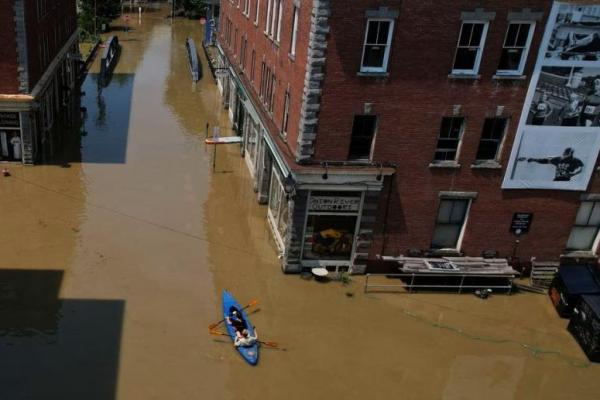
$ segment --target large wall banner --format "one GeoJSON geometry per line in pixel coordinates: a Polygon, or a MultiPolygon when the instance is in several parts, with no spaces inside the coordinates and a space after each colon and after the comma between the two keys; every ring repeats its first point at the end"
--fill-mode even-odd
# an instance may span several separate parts
{"type": "Polygon", "coordinates": [[[529,88],[515,141],[502,187],[506,189],[536,189],[585,190],[595,166],[600,148],[600,5],[579,5],[555,3],[551,12],[529,88]]]}

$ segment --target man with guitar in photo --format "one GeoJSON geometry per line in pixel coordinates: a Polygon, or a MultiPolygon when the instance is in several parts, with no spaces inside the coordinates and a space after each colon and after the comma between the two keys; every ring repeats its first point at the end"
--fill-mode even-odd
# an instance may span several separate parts
{"type": "Polygon", "coordinates": [[[535,162],[541,164],[551,164],[556,168],[554,181],[570,181],[571,178],[579,174],[583,171],[584,163],[579,159],[574,157],[574,151],[571,147],[566,148],[561,156],[541,158],[533,158],[521,157],[517,158],[517,161],[535,162]]]}

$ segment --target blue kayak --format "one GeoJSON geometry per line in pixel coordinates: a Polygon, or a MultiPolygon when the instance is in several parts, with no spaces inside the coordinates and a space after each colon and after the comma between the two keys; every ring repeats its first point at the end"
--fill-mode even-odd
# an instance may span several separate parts
{"type": "MultiPolygon", "coordinates": [[[[255,335],[253,327],[250,323],[246,314],[242,309],[242,308],[228,291],[223,290],[222,297],[222,304],[223,318],[229,317],[232,311],[236,310],[240,313],[248,331],[251,336],[255,335]]],[[[258,343],[247,347],[240,346],[235,348],[245,360],[245,361],[251,365],[256,365],[258,361],[258,343]]],[[[235,341],[236,334],[235,328],[226,322],[225,323],[226,330],[232,341],[235,341]]]]}

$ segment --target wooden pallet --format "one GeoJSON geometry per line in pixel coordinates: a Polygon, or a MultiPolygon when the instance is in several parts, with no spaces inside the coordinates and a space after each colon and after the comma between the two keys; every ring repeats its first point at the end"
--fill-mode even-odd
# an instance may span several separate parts
{"type": "Polygon", "coordinates": [[[532,266],[530,280],[530,286],[538,288],[549,288],[552,281],[559,267],[559,262],[547,262],[537,261],[533,258],[531,261],[532,266]]]}

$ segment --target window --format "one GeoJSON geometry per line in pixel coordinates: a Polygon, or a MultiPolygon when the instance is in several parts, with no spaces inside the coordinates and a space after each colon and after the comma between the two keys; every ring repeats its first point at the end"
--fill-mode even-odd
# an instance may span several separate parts
{"type": "Polygon", "coordinates": [[[274,169],[271,175],[268,212],[267,211],[268,219],[276,234],[276,238],[280,247],[283,248],[287,237],[289,221],[289,202],[285,194],[281,179],[274,169]]]}
{"type": "Polygon", "coordinates": [[[247,17],[249,17],[250,11],[250,0],[243,0],[244,2],[243,10],[242,13],[247,17]]]}
{"type": "Polygon", "coordinates": [[[244,36],[241,40],[240,53],[240,65],[243,71],[246,69],[246,56],[247,44],[247,40],[244,36]]]}
{"type": "Polygon", "coordinates": [[[376,116],[368,115],[356,115],[354,118],[351,140],[348,159],[353,160],[359,160],[370,159],[373,138],[375,133],[377,118],[376,116]]]}
{"type": "Polygon", "coordinates": [[[255,50],[252,51],[251,60],[251,70],[250,77],[252,82],[254,82],[255,78],[255,67],[256,55],[255,50]]]}
{"type": "Polygon", "coordinates": [[[267,0],[267,11],[265,23],[265,34],[270,34],[270,29],[271,23],[270,25],[271,18],[272,6],[273,0],[267,0]]]}
{"type": "Polygon", "coordinates": [[[268,109],[271,113],[273,112],[274,102],[274,96],[276,84],[276,76],[272,73],[268,96],[268,109]]]}
{"type": "Polygon", "coordinates": [[[486,118],[484,124],[478,149],[476,157],[476,160],[497,160],[501,143],[503,139],[507,124],[507,118],[486,118]]]}
{"type": "Polygon", "coordinates": [[[434,158],[435,161],[452,161],[456,160],[460,141],[461,140],[464,122],[464,118],[460,117],[443,117],[438,139],[437,146],[434,158]]]}
{"type": "Polygon", "coordinates": [[[47,9],[47,0],[38,0],[36,1],[37,15],[38,19],[40,19],[46,15],[47,9]]]}
{"type": "Polygon", "coordinates": [[[264,93],[264,86],[266,71],[266,66],[264,60],[261,64],[261,78],[259,90],[259,96],[262,100],[264,93]]]}
{"type": "Polygon", "coordinates": [[[363,52],[360,72],[386,72],[388,64],[394,21],[385,19],[368,19],[363,48],[363,52]]]}
{"type": "Polygon", "coordinates": [[[488,22],[463,22],[456,51],[453,69],[452,73],[465,74],[477,74],[479,69],[484,44],[488,26],[488,22]]]}
{"type": "Polygon", "coordinates": [[[580,206],[577,213],[574,225],[572,229],[566,246],[567,250],[571,250],[588,251],[592,250],[597,236],[600,225],[600,201],[583,201],[580,206]]]}
{"type": "Polygon", "coordinates": [[[275,36],[275,40],[280,43],[281,29],[281,24],[283,9],[282,1],[281,0],[277,0],[278,6],[278,11],[279,9],[277,20],[276,28],[273,33],[275,36]]]}
{"type": "Polygon", "coordinates": [[[297,7],[294,7],[293,15],[292,28],[292,34],[290,42],[290,48],[289,52],[292,56],[295,55],[295,51],[297,38],[298,20],[298,13],[299,11],[297,7]]]}
{"type": "Polygon", "coordinates": [[[522,75],[527,57],[534,29],[534,23],[510,23],[505,38],[500,61],[497,73],[501,75],[522,75]]]}
{"type": "Polygon", "coordinates": [[[287,89],[285,93],[284,100],[283,114],[282,125],[282,132],[284,136],[287,134],[289,115],[289,108],[290,96],[289,89],[287,89]]]}
{"type": "Polygon", "coordinates": [[[347,261],[351,259],[357,228],[357,219],[361,211],[362,193],[354,191],[342,192],[326,191],[311,191],[308,203],[308,212],[304,235],[302,258],[306,260],[342,260],[347,261]]]}
{"type": "Polygon", "coordinates": [[[257,26],[258,25],[260,9],[260,6],[261,0],[256,0],[255,20],[254,22],[257,26]]]}
{"type": "Polygon", "coordinates": [[[442,199],[439,206],[432,240],[431,247],[435,249],[440,249],[444,248],[453,249],[457,249],[466,218],[467,213],[470,203],[470,199],[442,199]]]}

